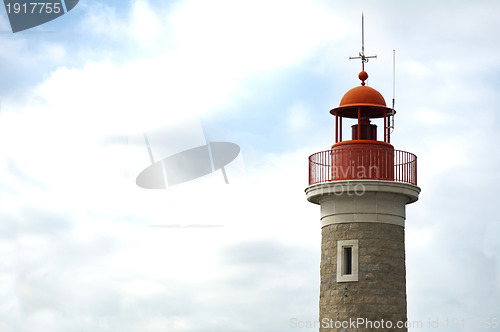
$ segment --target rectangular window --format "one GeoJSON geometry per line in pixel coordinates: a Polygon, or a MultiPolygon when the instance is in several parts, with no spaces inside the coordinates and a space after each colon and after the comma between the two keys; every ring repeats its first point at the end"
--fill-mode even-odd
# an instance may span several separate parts
{"type": "Polygon", "coordinates": [[[346,275],[351,275],[352,273],[352,247],[343,247],[344,255],[343,260],[344,258],[344,263],[343,274],[346,275]]]}
{"type": "Polygon", "coordinates": [[[358,240],[338,240],[337,243],[337,282],[349,282],[358,281],[358,240]]]}

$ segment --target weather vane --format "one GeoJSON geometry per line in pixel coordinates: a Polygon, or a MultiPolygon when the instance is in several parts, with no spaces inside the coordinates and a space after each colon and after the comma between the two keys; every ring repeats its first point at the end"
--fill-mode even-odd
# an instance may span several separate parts
{"type": "Polygon", "coordinates": [[[364,16],[362,12],[362,49],[360,53],[359,51],[359,56],[351,57],[349,57],[349,60],[356,59],[361,59],[362,65],[362,71],[364,71],[364,64],[368,62],[370,58],[377,58],[377,55],[370,56],[366,56],[364,52],[364,16]]]}

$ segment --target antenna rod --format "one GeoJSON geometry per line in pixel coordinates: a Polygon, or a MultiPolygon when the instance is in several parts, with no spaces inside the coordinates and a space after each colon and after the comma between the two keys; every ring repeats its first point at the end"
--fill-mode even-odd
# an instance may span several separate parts
{"type": "Polygon", "coordinates": [[[377,58],[377,56],[376,55],[370,56],[365,56],[364,49],[364,15],[362,12],[362,49],[358,56],[353,57],[349,57],[349,60],[356,59],[360,59],[362,64],[362,71],[364,71],[364,64],[369,61],[370,58],[377,58]]]}
{"type": "Polygon", "coordinates": [[[360,55],[362,60],[362,71],[364,71],[364,62],[365,64],[364,57],[364,13],[362,13],[362,51],[360,55]]]}
{"type": "Polygon", "coordinates": [[[391,115],[389,118],[388,136],[388,140],[390,144],[390,134],[394,131],[395,125],[394,126],[395,112],[395,49],[393,49],[393,91],[392,106],[392,110],[391,115]]]}
{"type": "Polygon", "coordinates": [[[394,112],[395,102],[395,49],[393,49],[393,92],[392,105],[392,109],[394,112]]]}

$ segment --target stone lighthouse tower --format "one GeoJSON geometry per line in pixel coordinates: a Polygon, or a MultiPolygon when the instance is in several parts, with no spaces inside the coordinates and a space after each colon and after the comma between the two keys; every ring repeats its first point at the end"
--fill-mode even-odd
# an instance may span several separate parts
{"type": "Polygon", "coordinates": [[[395,149],[390,142],[391,120],[395,113],[392,108],[388,108],[382,95],[376,90],[364,84],[369,75],[364,71],[364,63],[368,61],[363,49],[358,58],[362,60],[362,71],[359,75],[361,85],[349,90],[340,101],[340,105],[329,112],[335,117],[335,143],[329,150],[316,153],[309,157],[309,186],[305,189],[308,201],[320,205],[320,215],[322,231],[321,262],[320,272],[321,276],[319,309],[320,331],[406,331],[407,314],[404,229],[405,225],[405,206],[418,200],[420,189],[417,185],[416,155],[395,149]],[[350,139],[343,140],[343,124],[351,121],[350,139]]]}

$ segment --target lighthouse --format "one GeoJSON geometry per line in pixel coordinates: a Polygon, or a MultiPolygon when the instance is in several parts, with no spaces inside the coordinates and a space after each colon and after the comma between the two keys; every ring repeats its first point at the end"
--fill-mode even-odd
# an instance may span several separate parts
{"type": "Polygon", "coordinates": [[[321,279],[319,309],[320,331],[406,331],[407,311],[405,259],[405,206],[418,200],[420,189],[417,185],[417,157],[412,153],[395,149],[391,142],[391,133],[395,109],[387,107],[384,97],[375,89],[366,85],[368,75],[363,68],[369,57],[364,55],[364,41],[362,51],[357,58],[362,60],[362,71],[358,74],[361,84],[346,92],[338,106],[329,111],[335,117],[335,142],[330,149],[312,154],[309,158],[309,185],[305,191],[309,202],[320,205],[320,215],[322,235],[320,275],[321,279]],[[344,128],[350,124],[351,128],[346,133],[344,128]],[[346,141],[343,136],[351,136],[346,141]]]}

